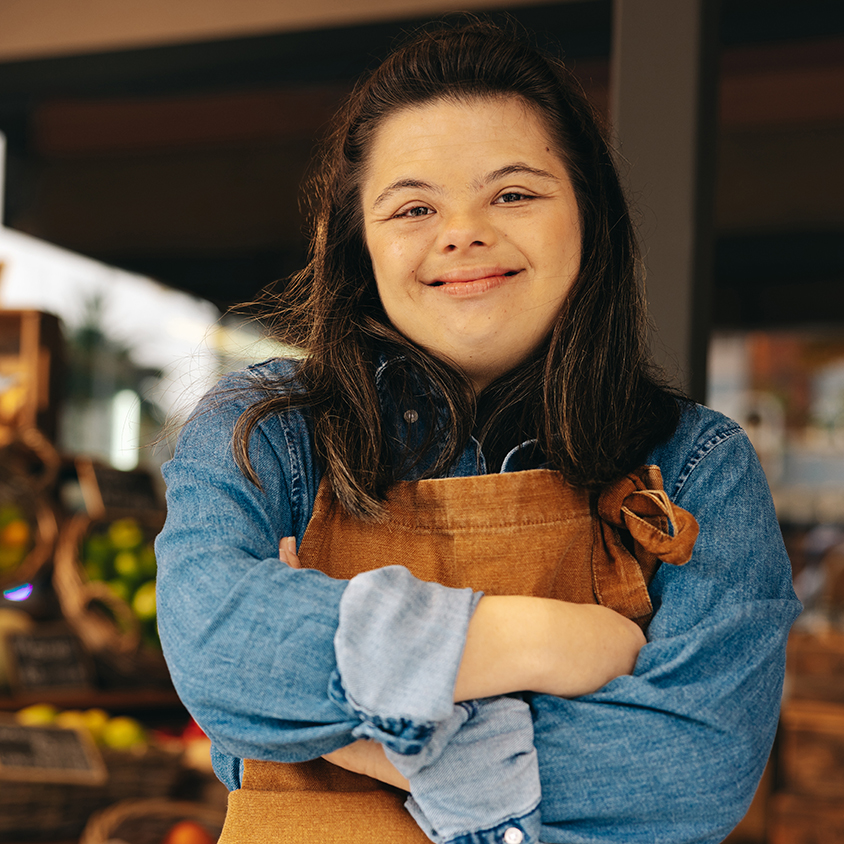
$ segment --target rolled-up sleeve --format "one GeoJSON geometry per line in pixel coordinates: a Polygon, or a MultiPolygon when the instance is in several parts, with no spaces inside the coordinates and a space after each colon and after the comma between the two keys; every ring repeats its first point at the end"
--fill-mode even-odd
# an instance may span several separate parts
{"type": "Polygon", "coordinates": [[[296,505],[303,485],[310,482],[296,442],[308,433],[301,418],[267,420],[251,437],[250,455],[263,487],[259,489],[244,477],[235,463],[231,447],[232,431],[243,406],[227,395],[223,384],[220,395],[207,398],[184,427],[173,459],[164,467],[169,515],[155,547],[158,565],[158,621],[163,649],[174,685],[186,706],[213,741],[217,756],[302,761],[346,744],[355,723],[326,693],[335,666],[333,643],[345,583],[311,570],[293,570],[278,560],[279,537],[296,534],[300,528],[296,505]]]}
{"type": "Polygon", "coordinates": [[[720,842],[746,812],[767,761],[778,719],[788,630],[800,609],[791,585],[790,570],[766,482],[751,445],[738,427],[718,417],[709,431],[702,431],[693,450],[665,450],[660,461],[671,498],[698,518],[700,533],[691,561],[682,567],[662,566],[650,587],[656,611],[633,675],[620,677],[595,693],[572,701],[538,694],[530,696],[542,786],[542,842],[720,842]]]}
{"type": "Polygon", "coordinates": [[[351,717],[360,719],[360,724],[353,731],[354,738],[372,738],[401,754],[418,754],[429,739],[437,723],[450,718],[454,708],[454,688],[470,620],[481,594],[468,589],[454,589],[419,580],[401,566],[387,566],[357,575],[349,583],[340,602],[339,621],[335,641],[337,668],[332,678],[332,696],[351,717]]]}
{"type": "Polygon", "coordinates": [[[456,704],[449,718],[439,724],[431,740],[418,755],[403,756],[386,749],[387,757],[410,781],[412,791],[406,806],[430,839],[440,844],[496,844],[513,839],[523,844],[537,844],[540,840],[540,784],[531,713],[527,703],[518,696],[505,696],[456,704]]]}
{"type": "Polygon", "coordinates": [[[231,435],[243,405],[223,387],[206,399],[182,431],[174,457],[164,468],[168,505],[167,523],[157,541],[159,629],[172,680],[183,702],[212,740],[216,771],[230,788],[239,787],[239,761],[243,757],[292,763],[314,758],[350,743],[358,736],[375,736],[401,751],[414,753],[428,742],[436,722],[451,714],[454,682],[463,650],[468,623],[480,594],[416,580],[404,569],[393,567],[342,581],[309,569],[293,569],[279,561],[278,546],[281,536],[303,536],[319,479],[311,461],[306,421],[297,413],[265,420],[250,440],[250,458],[261,482],[260,489],[245,478],[232,458],[231,435]]]}

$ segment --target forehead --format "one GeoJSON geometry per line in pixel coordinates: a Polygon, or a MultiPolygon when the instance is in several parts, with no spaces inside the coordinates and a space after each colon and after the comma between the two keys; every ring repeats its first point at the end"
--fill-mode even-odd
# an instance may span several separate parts
{"type": "Polygon", "coordinates": [[[512,96],[467,99],[444,99],[399,109],[386,117],[375,131],[367,158],[364,182],[386,178],[395,172],[415,166],[442,167],[488,164],[493,159],[534,157],[538,166],[547,165],[552,160],[559,166],[565,167],[545,122],[538,111],[521,98],[512,96]]]}

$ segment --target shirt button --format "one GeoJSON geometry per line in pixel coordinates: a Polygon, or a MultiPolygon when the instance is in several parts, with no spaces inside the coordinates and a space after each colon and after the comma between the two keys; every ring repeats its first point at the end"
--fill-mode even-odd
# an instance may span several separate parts
{"type": "Polygon", "coordinates": [[[519,829],[515,827],[511,827],[506,830],[504,834],[504,840],[505,844],[521,844],[524,839],[524,833],[519,829]]]}
{"type": "Polygon", "coordinates": [[[411,409],[406,411],[403,415],[406,422],[410,424],[414,423],[418,420],[419,416],[416,410],[411,409]]]}

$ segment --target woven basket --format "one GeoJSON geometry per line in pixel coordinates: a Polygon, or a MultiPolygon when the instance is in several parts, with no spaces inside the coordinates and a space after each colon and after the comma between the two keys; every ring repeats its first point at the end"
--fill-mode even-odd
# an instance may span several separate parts
{"type": "Polygon", "coordinates": [[[46,562],[51,558],[58,533],[57,519],[48,494],[57,474],[60,460],[58,454],[49,442],[35,429],[17,429],[0,426],[0,504],[10,504],[20,511],[32,535],[28,549],[18,565],[11,569],[0,572],[0,588],[32,581],[46,562]]]}
{"type": "MultiPolygon", "coordinates": [[[[161,652],[142,645],[140,624],[128,604],[101,581],[89,580],[80,561],[80,550],[86,537],[108,522],[92,520],[88,515],[77,514],[63,525],[58,539],[54,561],[53,584],[60,603],[63,615],[90,652],[111,663],[124,674],[141,674],[152,679],[165,679],[168,675],[161,652]]],[[[138,520],[147,537],[151,539],[161,528],[161,518],[157,516],[138,520]]]]}
{"type": "Polygon", "coordinates": [[[197,803],[160,800],[127,800],[100,811],[90,819],[82,834],[79,844],[103,844],[111,840],[120,840],[130,844],[159,844],[173,825],[181,820],[190,820],[199,824],[216,840],[220,835],[225,819],[225,812],[221,809],[197,803]]]}
{"type": "Polygon", "coordinates": [[[141,755],[103,749],[102,754],[108,773],[107,783],[98,786],[14,781],[0,781],[0,841],[34,841],[77,837],[95,812],[123,800],[153,799],[160,800],[172,794],[183,773],[180,755],[155,747],[149,747],[141,755]]]}

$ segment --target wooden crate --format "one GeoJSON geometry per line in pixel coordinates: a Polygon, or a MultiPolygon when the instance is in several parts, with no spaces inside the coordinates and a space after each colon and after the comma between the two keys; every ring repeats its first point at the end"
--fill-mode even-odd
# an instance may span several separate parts
{"type": "Polygon", "coordinates": [[[813,633],[793,631],[789,638],[787,650],[787,670],[789,697],[794,700],[807,700],[822,701],[844,705],[844,634],[831,629],[823,632],[813,633]]]}
{"type": "Polygon", "coordinates": [[[795,795],[836,800],[844,808],[844,705],[812,701],[791,701],[782,709],[779,751],[779,772],[782,790],[795,795]]]}
{"type": "Polygon", "coordinates": [[[140,756],[126,751],[103,750],[103,756],[108,775],[105,783],[96,785],[4,780],[0,786],[0,841],[52,841],[78,837],[93,813],[118,802],[129,799],[159,799],[169,796],[176,788],[183,771],[180,755],[150,746],[140,756]]]}
{"type": "Polygon", "coordinates": [[[62,340],[58,318],[54,315],[32,310],[0,310],[0,424],[38,429],[51,439],[55,439],[57,428],[58,393],[62,352],[62,340]]]}
{"type": "Polygon", "coordinates": [[[785,793],[781,793],[772,798],[768,823],[767,844],[844,844],[844,799],[823,799],[785,793]]]}
{"type": "Polygon", "coordinates": [[[0,424],[0,589],[32,581],[40,570],[52,557],[58,530],[57,515],[51,493],[60,462],[58,453],[47,438],[35,428],[10,428],[0,424]],[[10,530],[18,532],[10,536],[10,530]]]}
{"type": "Polygon", "coordinates": [[[824,577],[825,582],[823,596],[824,604],[830,613],[839,613],[844,612],[844,545],[838,545],[830,550],[823,559],[824,577]]]}

